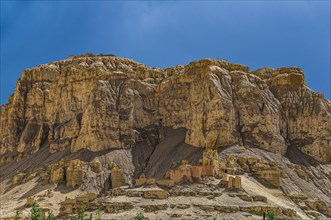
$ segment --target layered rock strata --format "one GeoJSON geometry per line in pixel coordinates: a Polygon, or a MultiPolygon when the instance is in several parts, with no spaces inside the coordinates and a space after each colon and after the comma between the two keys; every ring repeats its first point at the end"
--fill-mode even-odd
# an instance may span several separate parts
{"type": "Polygon", "coordinates": [[[148,138],[148,142],[154,146],[162,140],[161,126],[187,129],[185,143],[193,146],[218,149],[236,144],[260,148],[285,155],[288,148],[296,148],[318,160],[327,163],[331,161],[331,104],[322,94],[311,91],[307,86],[301,68],[282,68],[276,69],[264,68],[251,72],[248,67],[221,60],[206,59],[193,62],[185,66],[177,66],[164,69],[152,68],[131,60],[112,56],[87,54],[82,56],[72,56],[65,60],[50,63],[24,70],[22,76],[18,81],[13,95],[9,98],[8,103],[1,108],[0,119],[0,155],[2,162],[18,160],[47,146],[52,153],[68,149],[73,153],[82,149],[93,151],[121,148],[131,148],[146,140],[145,130],[154,135],[148,138]]]}

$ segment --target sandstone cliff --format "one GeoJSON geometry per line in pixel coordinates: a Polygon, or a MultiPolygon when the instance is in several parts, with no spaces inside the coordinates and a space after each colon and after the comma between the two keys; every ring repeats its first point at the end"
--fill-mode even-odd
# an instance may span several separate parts
{"type": "Polygon", "coordinates": [[[186,128],[185,143],[197,147],[204,147],[218,149],[234,145],[240,145],[259,148],[284,155],[290,147],[297,149],[321,162],[327,163],[331,162],[331,103],[322,94],[311,91],[307,86],[301,68],[282,68],[276,69],[264,68],[251,72],[248,67],[221,60],[206,59],[193,62],[185,66],[177,66],[165,69],[152,68],[131,60],[113,56],[88,54],[81,56],[72,56],[65,60],[50,63],[24,70],[22,76],[18,81],[13,95],[9,98],[8,103],[1,108],[0,119],[0,154],[1,162],[19,160],[46,147],[52,153],[69,149],[72,153],[84,149],[95,151],[123,148],[131,148],[141,143],[155,146],[162,138],[160,127],[186,128]]]}

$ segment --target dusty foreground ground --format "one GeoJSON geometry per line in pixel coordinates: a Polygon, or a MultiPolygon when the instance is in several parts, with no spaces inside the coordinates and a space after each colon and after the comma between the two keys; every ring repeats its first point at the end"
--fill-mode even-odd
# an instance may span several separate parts
{"type": "MultiPolygon", "coordinates": [[[[273,188],[249,172],[238,174],[241,178],[241,190],[230,190],[219,184],[221,180],[214,177],[206,177],[199,183],[178,184],[170,188],[160,188],[154,184],[147,185],[140,187],[126,186],[114,189],[99,187],[98,183],[101,182],[104,186],[106,179],[101,178],[103,174],[107,176],[103,171],[97,175],[89,170],[84,175],[84,183],[78,188],[74,189],[63,184],[50,184],[41,181],[37,173],[30,175],[27,180],[18,185],[13,185],[13,177],[16,169],[13,164],[7,167],[8,175],[2,175],[0,185],[0,219],[13,219],[17,209],[23,218],[28,216],[32,206],[27,205],[28,197],[34,200],[46,211],[51,209],[58,219],[68,219],[72,216],[76,218],[77,205],[61,205],[65,200],[78,198],[92,192],[96,197],[87,202],[85,220],[92,213],[94,218],[98,204],[102,204],[102,219],[134,219],[140,211],[147,219],[263,219],[263,213],[271,209],[276,213],[279,219],[313,219],[318,216],[322,219],[330,219],[327,214],[331,211],[330,184],[330,176],[331,166],[327,164],[311,165],[311,162],[296,152],[288,152],[287,157],[275,154],[258,149],[250,149],[239,147],[231,147],[220,152],[221,159],[225,161],[228,156],[234,155],[238,158],[248,157],[253,158],[261,158],[265,160],[276,161],[283,170],[279,188],[273,188]]],[[[93,157],[91,161],[100,161],[102,166],[116,159],[125,159],[124,155],[130,155],[125,151],[116,151],[93,157]]],[[[34,163],[39,168],[38,159],[33,163],[27,159],[27,164],[33,168],[34,163]]],[[[25,165],[24,161],[17,164],[20,169],[25,165]]],[[[158,167],[151,163],[149,167],[158,167]]],[[[5,169],[1,172],[5,174],[5,169]]],[[[155,160],[156,165],[159,161],[155,160]]],[[[52,156],[47,158],[51,160],[52,156]]]]}

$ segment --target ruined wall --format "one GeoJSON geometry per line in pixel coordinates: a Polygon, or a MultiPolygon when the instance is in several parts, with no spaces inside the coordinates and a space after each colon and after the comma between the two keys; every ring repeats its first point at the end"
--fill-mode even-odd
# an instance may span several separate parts
{"type": "Polygon", "coordinates": [[[122,171],[116,166],[111,169],[110,179],[111,177],[111,187],[114,188],[112,189],[117,188],[126,184],[125,181],[122,171]]]}
{"type": "Polygon", "coordinates": [[[66,170],[66,185],[72,187],[78,187],[82,184],[84,176],[84,163],[78,160],[74,160],[68,162],[66,170]]]}
{"type": "Polygon", "coordinates": [[[280,186],[280,184],[281,172],[279,170],[269,169],[258,170],[257,173],[258,177],[266,181],[272,185],[273,186],[277,188],[281,187],[280,186]]]}

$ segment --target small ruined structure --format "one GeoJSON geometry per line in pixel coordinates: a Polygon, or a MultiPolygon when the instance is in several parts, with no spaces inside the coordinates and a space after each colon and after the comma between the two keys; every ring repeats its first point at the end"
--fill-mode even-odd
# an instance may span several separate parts
{"type": "Polygon", "coordinates": [[[168,198],[169,194],[167,191],[163,190],[156,189],[158,190],[147,190],[143,192],[143,198],[148,199],[164,199],[168,198]]]}
{"type": "Polygon", "coordinates": [[[14,185],[18,185],[22,183],[22,181],[26,174],[22,171],[17,171],[17,173],[13,178],[13,183],[14,185]]]}
{"type": "Polygon", "coordinates": [[[214,176],[220,173],[220,169],[222,166],[220,161],[219,158],[218,152],[216,150],[208,149],[203,152],[203,156],[200,160],[201,165],[197,166],[192,166],[188,164],[188,161],[184,160],[182,162],[178,169],[174,169],[166,171],[166,178],[173,180],[175,183],[184,182],[201,181],[202,178],[206,176],[214,176]]]}
{"type": "Polygon", "coordinates": [[[56,168],[51,171],[51,175],[50,179],[51,183],[52,183],[56,184],[61,183],[65,181],[65,175],[64,168],[60,167],[59,167],[57,168],[56,168]]]}
{"type": "MultiPolygon", "coordinates": [[[[165,179],[157,179],[159,180],[151,179],[146,179],[145,175],[141,174],[139,178],[135,180],[135,186],[137,187],[145,185],[157,184],[157,185],[170,187],[176,184],[184,182],[200,182],[203,177],[210,176],[214,176],[223,177],[220,181],[220,186],[225,188],[238,190],[241,189],[241,177],[236,175],[229,175],[223,172],[226,168],[225,164],[220,161],[217,151],[209,149],[203,152],[203,157],[200,161],[201,165],[197,166],[192,166],[185,160],[183,160],[180,166],[176,169],[172,169],[167,171],[165,175],[165,179]]],[[[226,164],[232,164],[233,167],[236,164],[237,158],[231,156],[230,160],[227,160],[226,164]]]]}
{"type": "Polygon", "coordinates": [[[201,170],[202,176],[214,176],[218,174],[218,171],[216,167],[212,165],[208,165],[206,166],[201,166],[201,170]]]}
{"type": "Polygon", "coordinates": [[[236,189],[236,190],[241,188],[241,177],[237,176],[233,177],[235,176],[229,176],[228,181],[228,183],[227,188],[230,189],[236,189]]]}
{"type": "Polygon", "coordinates": [[[61,183],[65,181],[65,172],[64,168],[65,164],[64,160],[62,160],[58,162],[50,165],[49,164],[48,169],[50,172],[50,183],[52,183],[56,184],[61,183]]]}
{"type": "Polygon", "coordinates": [[[142,173],[138,179],[135,179],[135,186],[138,187],[142,186],[142,185],[146,184],[146,178],[144,174],[142,173]]]}
{"type": "Polygon", "coordinates": [[[173,180],[169,179],[158,179],[157,181],[156,179],[156,184],[160,186],[171,187],[175,185],[175,182],[173,180]]]}
{"type": "Polygon", "coordinates": [[[191,175],[194,180],[199,181],[201,180],[202,174],[202,168],[199,166],[191,166],[191,175]]]}
{"type": "Polygon", "coordinates": [[[240,176],[236,176],[230,175],[224,173],[222,176],[222,179],[220,181],[219,186],[225,188],[238,190],[241,189],[241,178],[240,176]]]}
{"type": "Polygon", "coordinates": [[[116,188],[120,187],[124,185],[125,185],[125,180],[122,172],[115,164],[111,170],[110,178],[111,180],[111,186],[113,189],[116,188]]]}
{"type": "Polygon", "coordinates": [[[256,172],[258,177],[272,185],[273,187],[278,188],[280,187],[280,182],[281,174],[280,170],[276,169],[268,168],[270,169],[265,169],[259,170],[256,172]]]}
{"type": "Polygon", "coordinates": [[[175,182],[173,180],[169,179],[156,179],[152,178],[150,179],[146,179],[145,175],[143,174],[142,173],[138,179],[135,179],[135,187],[139,187],[145,185],[153,185],[155,184],[160,186],[171,187],[175,185],[175,182]]]}
{"type": "Polygon", "coordinates": [[[178,169],[176,169],[168,170],[166,173],[166,178],[173,180],[175,183],[184,182],[192,182],[191,165],[188,164],[188,161],[184,160],[183,160],[181,165],[180,165],[178,169]]]}
{"type": "Polygon", "coordinates": [[[71,214],[76,212],[78,207],[82,204],[83,204],[88,208],[90,204],[90,202],[94,201],[97,197],[98,196],[94,193],[86,193],[86,194],[78,196],[77,197],[73,199],[69,198],[66,197],[66,199],[60,203],[60,210],[61,212],[65,212],[67,214],[71,214]]]}
{"type": "Polygon", "coordinates": [[[220,168],[222,167],[222,163],[220,162],[218,153],[216,150],[208,149],[203,152],[203,157],[200,161],[201,165],[197,166],[193,166],[189,164],[187,160],[183,160],[180,166],[176,169],[171,169],[166,171],[165,175],[165,179],[156,179],[152,178],[150,179],[146,179],[145,175],[141,174],[139,178],[135,180],[135,186],[138,187],[145,185],[152,185],[156,184],[160,186],[164,186],[169,187],[173,186],[177,183],[188,182],[200,182],[203,177],[210,176],[215,176],[220,173],[220,168]]]}
{"type": "Polygon", "coordinates": [[[66,185],[69,187],[77,187],[81,185],[83,181],[83,177],[84,173],[83,168],[84,164],[82,161],[75,159],[77,160],[74,160],[68,161],[66,169],[66,185]]]}
{"type": "MultiPolygon", "coordinates": [[[[62,160],[56,163],[49,165],[48,168],[50,175],[49,179],[50,183],[58,184],[61,183],[66,183],[66,186],[71,187],[77,187],[81,185],[83,181],[85,163],[77,159],[73,160],[67,161],[62,160]]],[[[42,173],[44,181],[46,179],[48,175],[47,173],[42,173]]]]}

